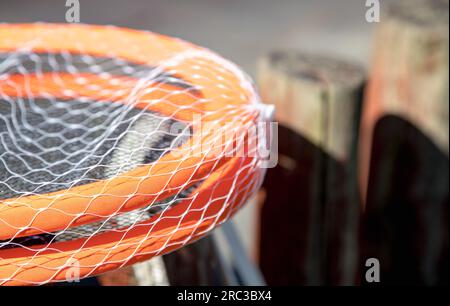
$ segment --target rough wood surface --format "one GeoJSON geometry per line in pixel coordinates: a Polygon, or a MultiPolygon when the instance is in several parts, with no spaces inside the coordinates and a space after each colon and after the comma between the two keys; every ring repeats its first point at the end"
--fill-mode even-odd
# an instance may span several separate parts
{"type": "Polygon", "coordinates": [[[383,3],[384,10],[376,30],[370,79],[363,111],[360,144],[360,186],[366,202],[365,207],[366,219],[364,225],[365,257],[375,257],[379,259],[385,283],[435,284],[448,282],[448,138],[449,75],[448,64],[449,41],[448,22],[449,0],[403,0],[383,3]]]}
{"type": "Polygon", "coordinates": [[[355,162],[356,140],[364,73],[358,65],[337,59],[292,51],[280,51],[272,53],[260,60],[259,83],[263,101],[276,106],[276,118],[279,123],[279,165],[273,169],[269,169],[264,186],[266,190],[265,202],[261,210],[260,264],[269,284],[351,284],[355,282],[357,263],[357,241],[359,209],[355,162]]]}

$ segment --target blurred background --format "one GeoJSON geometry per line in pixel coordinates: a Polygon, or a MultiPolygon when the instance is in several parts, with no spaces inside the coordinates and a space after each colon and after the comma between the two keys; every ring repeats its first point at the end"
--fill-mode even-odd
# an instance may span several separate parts
{"type": "MultiPolygon", "coordinates": [[[[355,59],[363,63],[367,63],[370,55],[370,48],[372,25],[365,20],[366,7],[363,0],[346,0],[338,2],[331,0],[282,0],[278,2],[267,0],[167,0],[132,0],[125,2],[118,0],[106,0],[86,1],[80,0],[80,14],[81,22],[92,24],[107,24],[151,31],[181,38],[211,49],[240,65],[251,75],[256,76],[256,58],[275,48],[300,48],[313,51],[326,51],[331,49],[338,54],[355,59]]],[[[45,0],[36,5],[32,0],[0,1],[0,21],[17,23],[42,21],[65,23],[66,6],[64,0],[45,0]]]]}
{"type": "MultiPolygon", "coordinates": [[[[151,31],[181,38],[208,48],[235,62],[254,78],[264,102],[276,105],[279,128],[279,166],[269,170],[262,190],[234,219],[237,235],[250,261],[261,270],[264,282],[270,285],[353,285],[368,284],[366,260],[374,257],[380,264],[382,284],[448,284],[448,0],[382,1],[378,23],[367,17],[369,8],[364,0],[127,0],[79,0],[81,23],[107,24],[151,31]]],[[[207,239],[165,258],[166,269],[172,284],[209,284],[214,277],[201,277],[196,274],[217,273],[217,251],[207,239]],[[188,263],[193,269],[181,272],[175,268],[188,263]],[[198,272],[206,266],[210,272],[198,272]]],[[[0,22],[14,23],[43,22],[65,23],[66,0],[33,0],[0,1],[0,22]]],[[[129,270],[102,280],[103,284],[132,283],[129,270]]],[[[226,245],[227,235],[217,243],[226,245]]]]}

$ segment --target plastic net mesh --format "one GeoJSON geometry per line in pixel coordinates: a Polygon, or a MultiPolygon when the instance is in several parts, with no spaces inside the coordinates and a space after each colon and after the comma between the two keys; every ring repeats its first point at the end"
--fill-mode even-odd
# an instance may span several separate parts
{"type": "Polygon", "coordinates": [[[258,98],[249,81],[238,68],[213,53],[185,42],[150,33],[108,27],[36,25],[0,25],[0,284],[42,284],[53,281],[69,281],[74,277],[87,277],[169,252],[199,238],[234,214],[260,185],[263,174],[258,153],[258,134],[250,132],[255,124],[263,120],[259,110],[258,98]]]}

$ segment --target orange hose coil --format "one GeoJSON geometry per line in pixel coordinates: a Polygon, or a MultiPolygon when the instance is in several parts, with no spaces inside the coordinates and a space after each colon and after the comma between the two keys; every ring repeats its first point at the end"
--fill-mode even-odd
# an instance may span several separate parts
{"type": "MultiPolygon", "coordinates": [[[[200,186],[196,187],[189,198],[183,199],[173,208],[120,232],[113,231],[71,241],[52,243],[50,247],[39,245],[26,248],[0,250],[0,284],[42,284],[52,281],[64,280],[70,260],[78,260],[81,278],[97,274],[171,251],[199,238],[216,225],[231,216],[248,198],[261,181],[262,173],[255,165],[255,158],[243,156],[210,155],[209,150],[191,154],[194,149],[198,150],[191,139],[178,148],[176,153],[184,152],[186,158],[181,159],[171,151],[153,163],[139,166],[117,177],[54,192],[0,200],[0,240],[57,231],[101,220],[112,215],[130,211],[167,198],[200,181],[200,186]]],[[[27,46],[26,52],[65,52],[118,58],[139,64],[157,67],[166,62],[176,75],[196,87],[196,92],[179,91],[169,84],[160,84],[148,92],[143,87],[134,108],[150,109],[184,122],[190,122],[196,116],[201,116],[202,120],[213,120],[219,123],[257,121],[259,114],[254,105],[259,100],[252,87],[248,85],[238,69],[211,52],[186,42],[152,33],[104,26],[38,24],[0,25],[0,52],[17,52],[27,46]],[[173,58],[184,55],[186,59],[171,62],[173,58]]],[[[121,76],[99,76],[94,74],[44,73],[32,75],[10,74],[0,79],[0,93],[15,98],[31,95],[35,97],[50,95],[61,98],[76,94],[95,99],[103,99],[109,94],[109,103],[128,103],[131,92],[141,85],[137,79],[121,76]],[[78,82],[80,77],[98,87],[92,88],[78,82]]],[[[202,141],[214,146],[214,131],[206,131],[202,136],[202,141]]],[[[237,130],[236,134],[245,136],[246,130],[237,130]]]]}

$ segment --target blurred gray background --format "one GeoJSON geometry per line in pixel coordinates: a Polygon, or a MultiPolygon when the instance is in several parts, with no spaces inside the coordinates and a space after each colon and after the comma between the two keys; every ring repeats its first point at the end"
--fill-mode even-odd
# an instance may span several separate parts
{"type": "MultiPolygon", "coordinates": [[[[368,62],[372,26],[365,21],[365,0],[187,0],[79,0],[81,11],[81,22],[93,24],[108,24],[152,31],[185,39],[216,51],[240,65],[250,74],[254,76],[256,67],[255,63],[258,56],[274,48],[299,48],[311,51],[332,51],[345,57],[354,59],[364,64],[368,62]]],[[[66,0],[0,0],[0,22],[24,23],[40,21],[51,22],[65,22],[66,0]]]]}
{"type": "MultiPolygon", "coordinates": [[[[177,0],[79,0],[81,22],[92,24],[110,24],[138,29],[143,29],[181,38],[214,50],[239,65],[253,77],[256,73],[256,63],[259,56],[273,49],[284,48],[295,48],[313,52],[325,53],[330,52],[352,59],[366,66],[369,61],[373,25],[365,21],[365,0],[177,0]]],[[[65,23],[66,0],[0,0],[0,22],[17,23],[26,23],[39,21],[65,23]]],[[[254,205],[248,205],[239,214],[236,219],[242,239],[251,255],[255,239],[255,212],[254,205]]]]}

